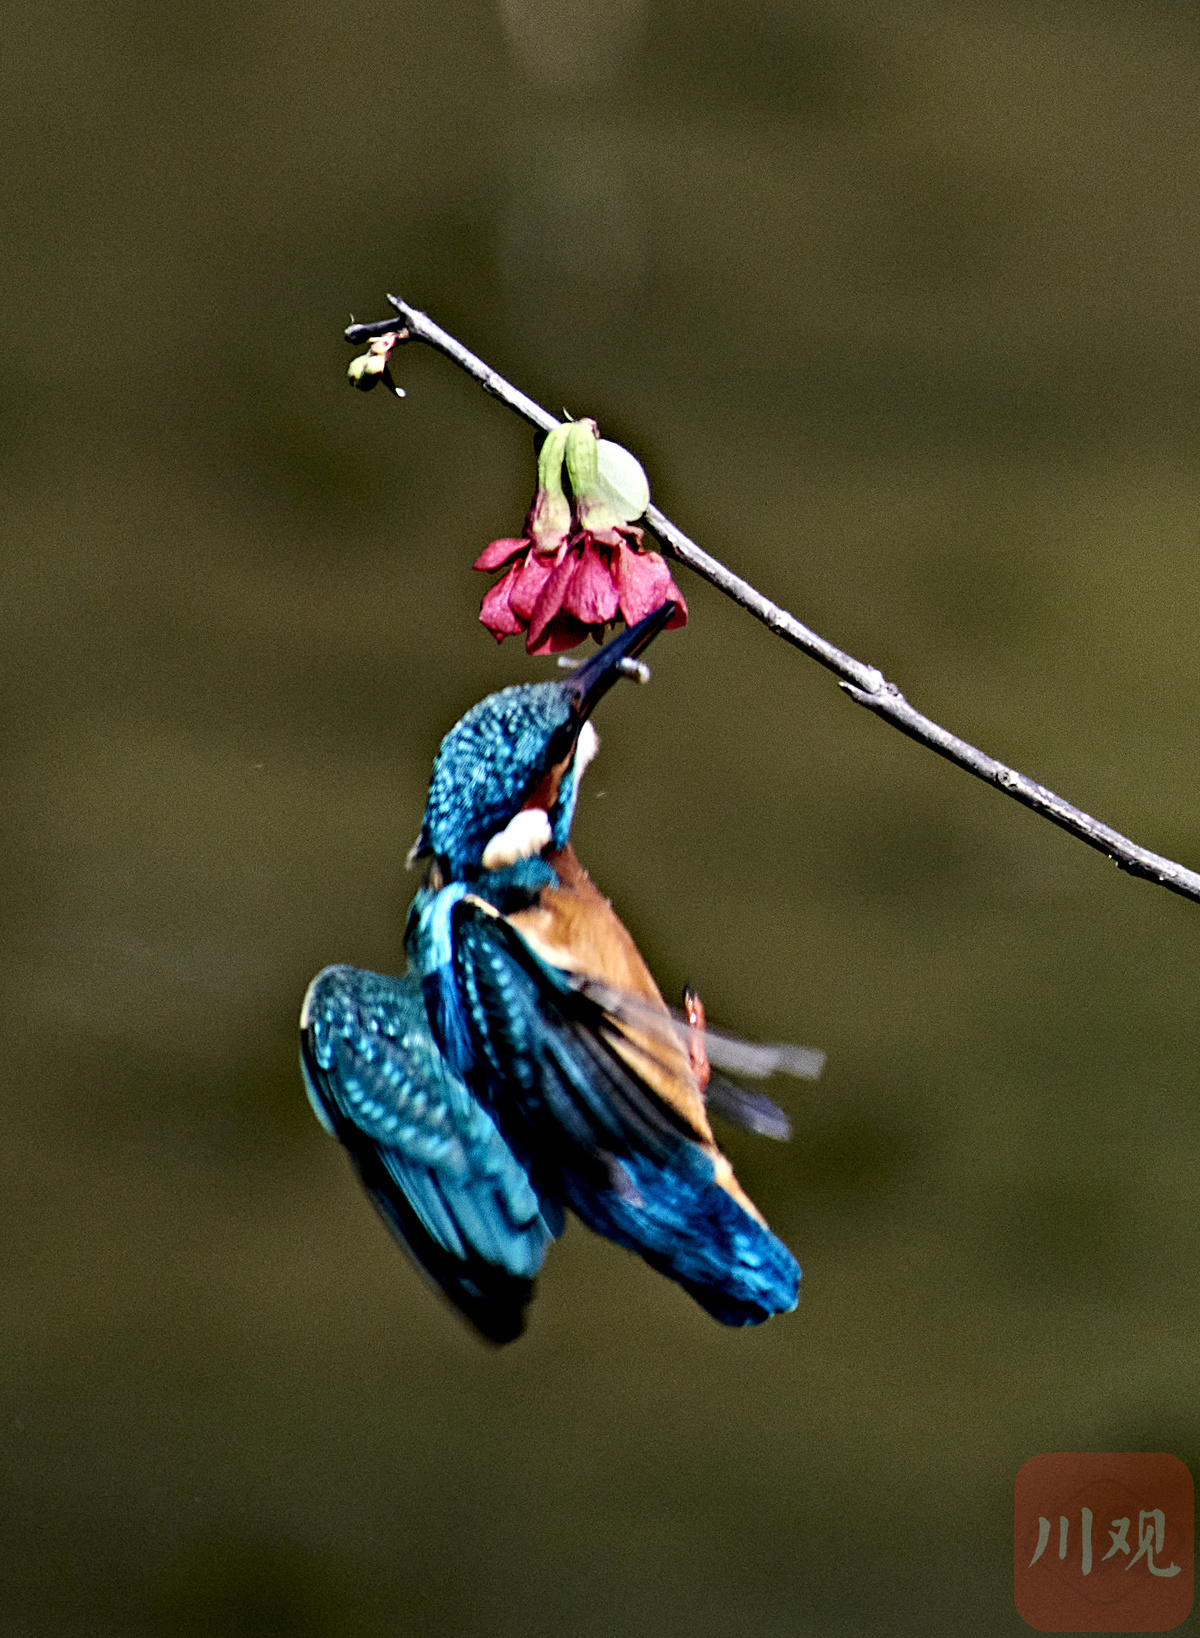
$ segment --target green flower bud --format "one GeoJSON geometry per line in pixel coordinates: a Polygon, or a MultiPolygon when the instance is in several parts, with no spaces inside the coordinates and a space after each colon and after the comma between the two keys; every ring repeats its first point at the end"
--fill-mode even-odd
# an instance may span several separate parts
{"type": "Polygon", "coordinates": [[[398,332],[390,332],[373,341],[367,352],[354,358],[349,365],[347,374],[352,385],[362,391],[370,391],[382,381],[399,397],[405,396],[404,391],[395,385],[389,368],[390,353],[399,340],[398,332]]]}
{"type": "Polygon", "coordinates": [[[566,539],[571,529],[571,507],[562,482],[563,457],[571,424],[560,424],[548,433],[542,445],[538,462],[538,488],[529,515],[527,533],[535,548],[542,552],[555,552],[566,539]]]}
{"type": "Polygon", "coordinates": [[[650,489],[647,477],[641,463],[626,449],[613,441],[600,439],[597,446],[598,468],[598,493],[610,505],[619,524],[631,524],[643,515],[650,503],[650,489]]]}

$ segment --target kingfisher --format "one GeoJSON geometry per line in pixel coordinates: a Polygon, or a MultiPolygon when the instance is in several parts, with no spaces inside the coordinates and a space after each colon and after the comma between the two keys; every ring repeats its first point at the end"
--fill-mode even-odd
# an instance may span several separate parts
{"type": "Polygon", "coordinates": [[[409,858],[427,871],[406,918],[407,973],[396,978],[341,965],[324,968],[308,989],[301,1016],[301,1064],[309,1100],[324,1128],[341,1142],[387,1228],[480,1335],[498,1345],[521,1335],[536,1276],[569,1211],[679,1284],[715,1319],[731,1327],[755,1324],[796,1306],[800,1268],[740,1185],[712,1133],[708,1109],[769,1135],[787,1136],[786,1118],[767,1098],[726,1081],[713,1065],[747,1073],[817,1073],[823,1055],[798,1048],[753,1046],[708,1032],[700,999],[688,992],[682,1014],[668,1008],[631,936],[576,857],[569,838],[581,779],[599,744],[591,712],[620,675],[646,670],[636,659],[675,612],[670,601],[623,632],[563,679],[506,688],[475,705],[445,736],[436,755],[421,830],[409,858]]]}

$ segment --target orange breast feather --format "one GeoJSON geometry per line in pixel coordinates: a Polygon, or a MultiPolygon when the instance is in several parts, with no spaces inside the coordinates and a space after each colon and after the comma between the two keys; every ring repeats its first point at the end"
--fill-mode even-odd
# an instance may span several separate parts
{"type": "MultiPolygon", "coordinates": [[[[568,844],[563,850],[543,855],[559,877],[560,887],[543,889],[538,904],[507,917],[535,953],[550,965],[591,978],[669,1017],[663,998],[629,932],[600,893],[568,844]]],[[[687,1049],[671,1030],[645,1031],[623,1020],[610,1038],[612,1047],[667,1105],[683,1117],[697,1141],[713,1159],[716,1181],[760,1222],[761,1215],[737,1182],[729,1163],[716,1144],[687,1049]]]]}

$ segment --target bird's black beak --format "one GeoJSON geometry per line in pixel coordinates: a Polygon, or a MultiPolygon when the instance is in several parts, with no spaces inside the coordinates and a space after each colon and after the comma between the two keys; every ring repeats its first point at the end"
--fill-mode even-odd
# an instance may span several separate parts
{"type": "Polygon", "coordinates": [[[623,660],[636,658],[665,626],[677,608],[673,601],[667,601],[647,616],[615,637],[592,657],[575,669],[562,685],[571,697],[575,722],[579,725],[588,718],[600,700],[622,673],[620,667],[623,660]]]}

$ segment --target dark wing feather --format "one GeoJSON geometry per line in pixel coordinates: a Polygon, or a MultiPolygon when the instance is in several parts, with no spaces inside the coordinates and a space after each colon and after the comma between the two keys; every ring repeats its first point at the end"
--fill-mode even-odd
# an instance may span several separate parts
{"type": "Polygon", "coordinates": [[[713,1158],[681,1115],[666,1105],[618,1052],[612,1016],[566,974],[545,964],[510,924],[471,900],[459,900],[452,909],[451,959],[425,976],[425,990],[436,1033],[459,1058],[454,1067],[493,1110],[505,1136],[535,1176],[549,1175],[574,1211],[594,1230],[638,1253],[653,1267],[677,1281],[718,1320],[731,1326],[756,1323],[795,1306],[800,1270],[787,1248],[716,1181],[713,1158]]]}
{"type": "Polygon", "coordinates": [[[700,1036],[709,1062],[716,1067],[753,1078],[765,1078],[781,1073],[807,1079],[819,1078],[827,1059],[824,1051],[782,1043],[757,1043],[691,1024],[685,1014],[675,1009],[654,1007],[644,1000],[588,976],[573,976],[574,986],[599,1004],[613,1019],[659,1037],[663,1043],[686,1050],[691,1037],[700,1036]]]}
{"type": "MultiPolygon", "coordinates": [[[[780,1073],[806,1078],[817,1078],[825,1063],[823,1051],[784,1044],[756,1044],[691,1024],[683,1013],[652,1007],[643,1000],[588,977],[573,977],[575,987],[603,1008],[609,1038],[622,1041],[625,1056],[639,1055],[648,1063],[666,1070],[680,1050],[687,1051],[691,1042],[699,1037],[709,1063],[758,1079],[780,1073]]],[[[714,1071],[710,1075],[703,1094],[709,1110],[725,1120],[760,1135],[784,1141],[791,1137],[791,1124],[785,1112],[760,1091],[743,1088],[714,1071]]]]}
{"type": "Polygon", "coordinates": [[[753,1133],[780,1141],[788,1141],[792,1135],[791,1123],[786,1113],[762,1092],[744,1088],[716,1073],[711,1073],[704,1093],[708,1109],[730,1123],[753,1133]]]}
{"type": "Polygon", "coordinates": [[[544,964],[509,923],[468,898],[454,905],[451,966],[437,968],[425,978],[425,993],[435,1035],[451,1063],[482,1100],[488,1102],[508,1140],[535,1166],[543,1161],[599,1179],[610,1177],[612,1158],[637,1152],[665,1161],[680,1154],[694,1134],[680,1115],[668,1107],[624,1061],[607,1041],[603,1007],[573,986],[569,977],[544,964]]]}
{"type": "Polygon", "coordinates": [[[551,1239],[562,1229],[561,1207],[538,1194],[486,1110],[449,1070],[431,1035],[419,984],[413,976],[399,979],[342,966],[325,969],[311,985],[302,1014],[301,1062],[310,1099],[320,1120],[345,1146],[369,1195],[388,1227],[419,1265],[481,1333],[497,1343],[520,1335],[536,1275],[551,1239]]]}

